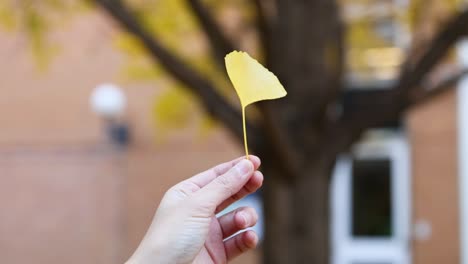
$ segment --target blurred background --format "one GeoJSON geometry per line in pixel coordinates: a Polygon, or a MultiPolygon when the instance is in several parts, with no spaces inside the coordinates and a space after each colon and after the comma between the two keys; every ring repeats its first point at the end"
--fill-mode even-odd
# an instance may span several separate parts
{"type": "Polygon", "coordinates": [[[463,163],[468,157],[468,80],[463,80],[468,62],[468,42],[462,39],[468,32],[468,16],[462,0],[323,0],[295,1],[227,0],[223,1],[169,0],[41,0],[0,0],[0,249],[1,263],[122,263],[131,255],[143,236],[163,194],[170,186],[218,163],[243,155],[238,100],[225,75],[221,59],[232,49],[246,50],[279,76],[289,94],[285,101],[261,104],[249,110],[249,145],[264,161],[265,188],[237,203],[256,207],[262,216],[256,230],[262,239],[259,248],[237,259],[234,263],[320,263],[351,264],[468,263],[468,166],[463,163]]]}

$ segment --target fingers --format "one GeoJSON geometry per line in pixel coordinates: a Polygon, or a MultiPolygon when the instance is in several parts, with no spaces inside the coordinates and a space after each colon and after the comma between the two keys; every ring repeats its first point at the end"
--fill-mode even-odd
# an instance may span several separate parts
{"type": "MultiPolygon", "coordinates": [[[[245,156],[233,160],[216,166],[208,170],[198,174],[186,180],[196,185],[201,189],[216,178],[226,173],[227,172],[242,160],[245,160],[245,156]]],[[[260,159],[256,156],[252,155],[249,155],[249,159],[252,163],[254,167],[254,171],[258,169],[261,163],[260,159]]]]}
{"type": "Polygon", "coordinates": [[[250,227],[254,226],[257,222],[258,216],[254,208],[248,207],[241,207],[226,214],[218,218],[219,223],[222,231],[223,239],[227,238],[237,232],[250,227]]]}
{"type": "Polygon", "coordinates": [[[255,171],[253,175],[247,183],[243,186],[241,190],[224,201],[217,207],[216,212],[217,213],[223,210],[231,204],[256,191],[262,186],[264,178],[263,174],[259,171],[255,171]]]}
{"type": "Polygon", "coordinates": [[[199,204],[203,204],[214,211],[223,201],[240,191],[244,185],[248,182],[253,174],[254,170],[254,166],[252,162],[248,160],[244,159],[240,161],[228,171],[222,175],[217,177],[209,183],[204,187],[195,193],[195,198],[199,200],[199,204]]]}
{"type": "Polygon", "coordinates": [[[247,251],[255,248],[258,242],[258,238],[255,232],[250,230],[245,232],[244,232],[237,235],[231,238],[224,242],[224,245],[226,254],[228,261],[229,261],[247,251]]]}

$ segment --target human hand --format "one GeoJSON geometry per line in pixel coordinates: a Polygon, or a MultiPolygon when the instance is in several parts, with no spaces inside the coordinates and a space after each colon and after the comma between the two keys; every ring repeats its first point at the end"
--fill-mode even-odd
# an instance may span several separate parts
{"type": "Polygon", "coordinates": [[[256,224],[258,216],[253,208],[247,207],[242,207],[216,218],[216,214],[234,202],[249,194],[254,192],[262,185],[263,175],[257,170],[260,165],[260,158],[251,155],[249,161],[244,157],[219,165],[179,183],[168,190],[164,196],[157,210],[152,223],[139,247],[127,263],[131,264],[162,263],[180,264],[191,263],[212,263],[216,264],[225,263],[248,250],[256,247],[258,238],[254,231],[246,231],[226,240],[224,240],[237,232],[256,224]]]}

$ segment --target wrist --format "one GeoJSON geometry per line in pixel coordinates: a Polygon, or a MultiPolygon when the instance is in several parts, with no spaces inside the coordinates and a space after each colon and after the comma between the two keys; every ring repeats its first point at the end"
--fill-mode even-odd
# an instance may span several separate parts
{"type": "Polygon", "coordinates": [[[132,256],[129,258],[125,264],[152,264],[156,263],[161,264],[171,264],[175,263],[171,258],[170,251],[166,248],[165,248],[164,244],[160,244],[155,241],[149,241],[144,239],[132,256]]]}

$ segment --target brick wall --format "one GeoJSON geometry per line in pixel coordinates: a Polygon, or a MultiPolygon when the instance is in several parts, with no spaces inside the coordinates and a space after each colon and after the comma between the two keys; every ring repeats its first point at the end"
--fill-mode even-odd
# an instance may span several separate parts
{"type": "MultiPolygon", "coordinates": [[[[125,62],[122,56],[112,48],[112,37],[116,30],[104,17],[91,13],[72,21],[61,29],[51,33],[51,39],[61,46],[61,52],[51,63],[45,72],[38,71],[30,57],[29,50],[20,34],[12,33],[0,33],[0,70],[2,76],[0,83],[0,220],[0,253],[3,263],[121,263],[128,257],[138,244],[144,233],[165,190],[173,184],[213,165],[243,154],[242,150],[232,140],[226,132],[218,128],[205,137],[196,136],[195,129],[190,127],[185,131],[178,131],[157,144],[154,139],[159,130],[152,124],[150,111],[154,98],[163,88],[159,82],[143,83],[124,83],[119,75],[120,67],[125,62]],[[88,110],[88,98],[92,88],[103,82],[114,82],[123,86],[129,102],[127,117],[134,137],[127,151],[118,151],[109,146],[104,136],[101,120],[88,110]]],[[[241,259],[237,263],[253,263],[258,255],[254,252],[241,259]]]]}
{"type": "Polygon", "coordinates": [[[454,91],[429,103],[411,111],[407,118],[407,122],[412,154],[411,153],[413,208],[413,222],[415,223],[421,220],[427,221],[433,230],[427,240],[414,240],[412,244],[413,250],[413,259],[415,264],[459,263],[460,259],[459,248],[459,230],[457,152],[456,95],[454,91]]]}

